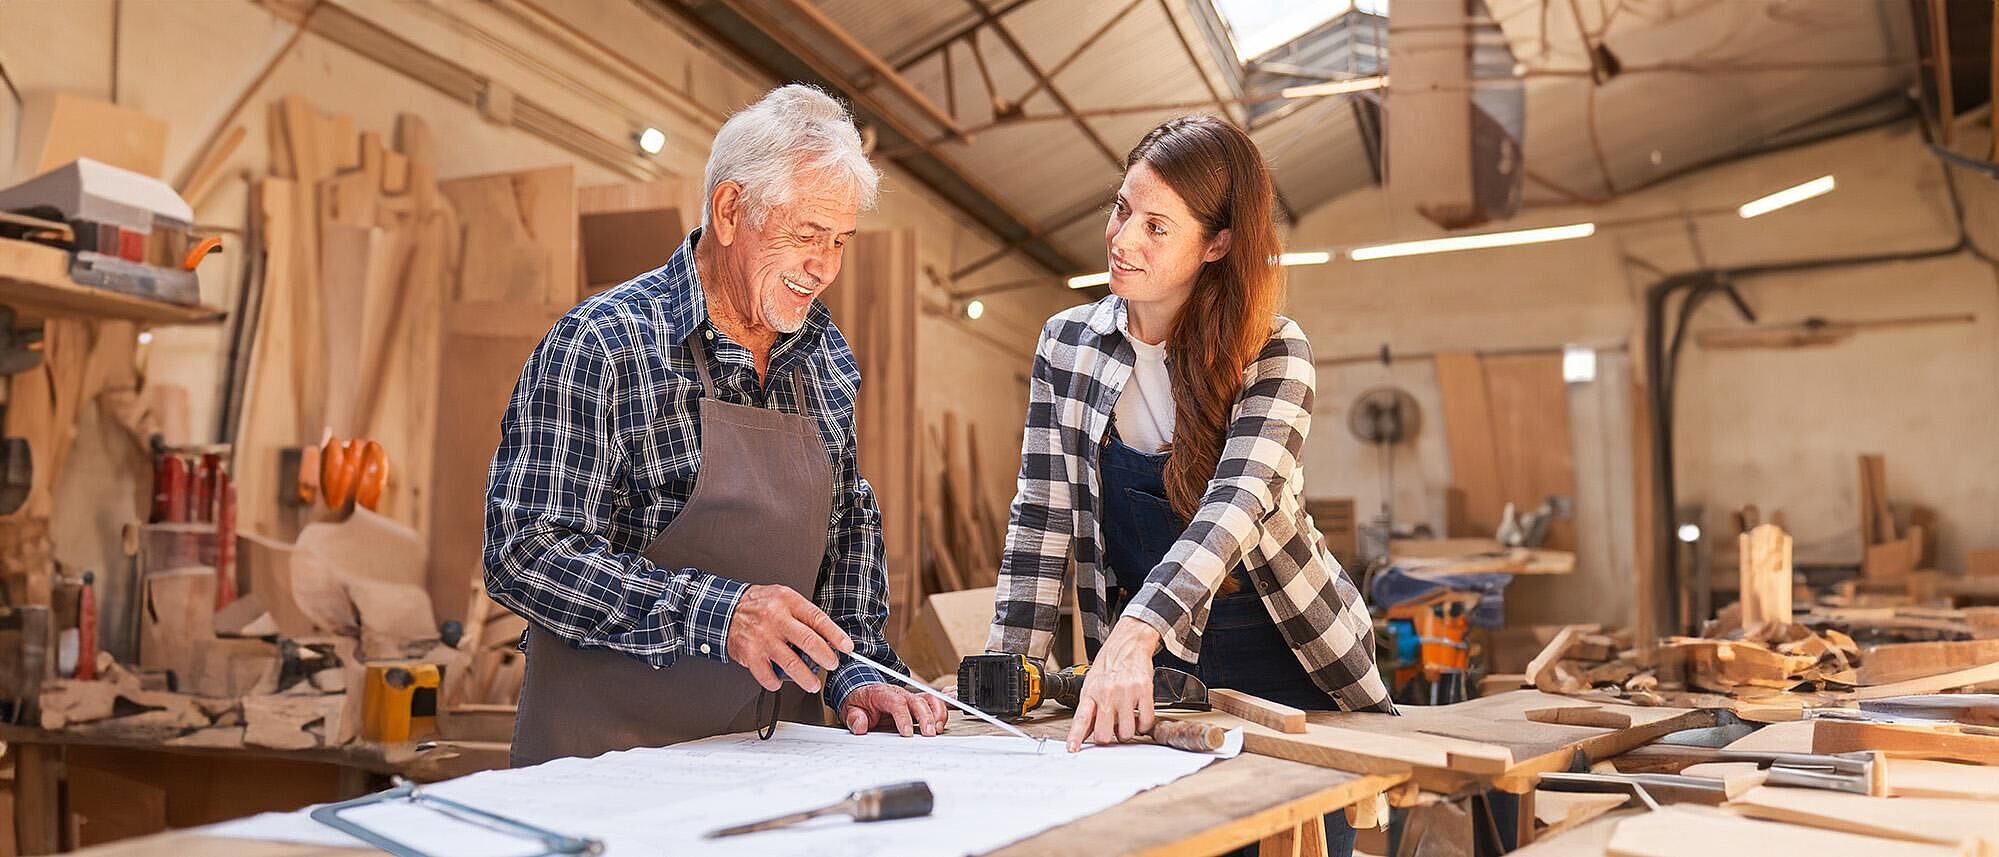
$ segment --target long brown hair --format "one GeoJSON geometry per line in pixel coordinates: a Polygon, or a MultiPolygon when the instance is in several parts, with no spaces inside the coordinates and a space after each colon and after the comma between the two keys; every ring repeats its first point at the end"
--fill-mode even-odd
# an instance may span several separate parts
{"type": "MultiPolygon", "coordinates": [[[[1205,241],[1228,228],[1232,241],[1224,257],[1201,266],[1191,294],[1168,331],[1168,372],[1175,404],[1173,439],[1163,473],[1170,506],[1184,520],[1192,521],[1218,465],[1229,422],[1246,371],[1271,336],[1281,285],[1281,273],[1276,261],[1281,248],[1273,217],[1274,193],[1269,173],[1253,141],[1243,130],[1223,119],[1205,115],[1174,118],[1147,133],[1126,157],[1126,171],[1143,161],[1179,195],[1202,225],[1205,241]]],[[[1223,578],[1223,595],[1237,588],[1232,576],[1223,578]]]]}

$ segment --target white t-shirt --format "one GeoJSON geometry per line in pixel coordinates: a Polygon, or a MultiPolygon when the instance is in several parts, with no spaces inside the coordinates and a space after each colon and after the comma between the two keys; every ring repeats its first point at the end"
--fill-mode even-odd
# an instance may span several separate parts
{"type": "Polygon", "coordinates": [[[1114,407],[1114,417],[1120,440],[1140,452],[1155,453],[1171,441],[1174,424],[1174,403],[1166,363],[1166,350],[1164,346],[1145,343],[1125,330],[1126,339],[1135,349],[1136,360],[1131,377],[1123,389],[1114,407]]]}

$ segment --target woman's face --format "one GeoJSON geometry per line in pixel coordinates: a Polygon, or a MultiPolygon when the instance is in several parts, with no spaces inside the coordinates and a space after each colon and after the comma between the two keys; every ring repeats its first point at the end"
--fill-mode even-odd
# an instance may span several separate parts
{"type": "Polygon", "coordinates": [[[1105,234],[1112,292],[1128,301],[1182,303],[1190,294],[1202,264],[1220,259],[1227,252],[1228,230],[1223,230],[1210,240],[1185,201],[1142,159],[1128,171],[1112,205],[1105,234]]]}

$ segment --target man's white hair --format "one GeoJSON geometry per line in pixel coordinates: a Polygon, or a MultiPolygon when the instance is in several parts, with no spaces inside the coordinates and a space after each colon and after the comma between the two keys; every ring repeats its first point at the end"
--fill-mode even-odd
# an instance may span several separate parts
{"type": "Polygon", "coordinates": [[[705,170],[701,225],[708,226],[715,188],[723,181],[733,181],[742,188],[742,199],[749,226],[760,229],[771,207],[789,202],[800,189],[828,180],[856,191],[862,211],[874,208],[880,175],[868,159],[851,115],[842,104],[813,86],[792,84],[777,88],[727,120],[716,134],[705,170]]]}

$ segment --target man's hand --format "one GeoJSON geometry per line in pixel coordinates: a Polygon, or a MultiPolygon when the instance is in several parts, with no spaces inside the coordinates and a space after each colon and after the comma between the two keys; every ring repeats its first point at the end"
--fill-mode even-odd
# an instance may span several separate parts
{"type": "Polygon", "coordinates": [[[765,690],[780,690],[779,670],[806,691],[816,693],[822,689],[823,679],[798,658],[801,652],[829,673],[840,665],[835,651],[853,652],[853,641],[823,610],[791,588],[779,585],[754,585],[745,590],[730,621],[726,644],[729,660],[747,668],[765,690]]]}
{"type": "Polygon", "coordinates": [[[891,722],[902,736],[910,738],[917,729],[927,736],[934,736],[945,727],[947,710],[943,701],[929,695],[883,683],[869,683],[850,691],[841,706],[841,718],[853,734],[862,735],[874,729],[886,729],[891,722]]]}
{"type": "Polygon", "coordinates": [[[1100,745],[1131,741],[1138,735],[1149,733],[1154,723],[1153,676],[1153,656],[1162,643],[1159,631],[1137,619],[1126,617],[1118,621],[1091,666],[1080,696],[1067,742],[1068,750],[1076,753],[1087,739],[1100,745]]]}

